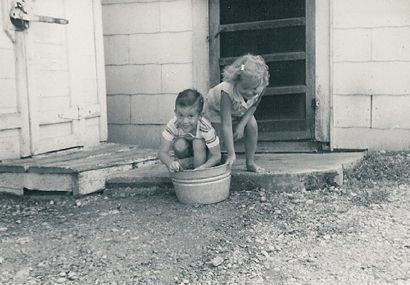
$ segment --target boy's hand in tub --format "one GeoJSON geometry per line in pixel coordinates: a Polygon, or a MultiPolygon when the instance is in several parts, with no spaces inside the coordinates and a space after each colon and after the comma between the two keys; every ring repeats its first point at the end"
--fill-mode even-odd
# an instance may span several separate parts
{"type": "Polygon", "coordinates": [[[180,164],[179,161],[173,161],[169,166],[169,171],[172,172],[178,172],[183,170],[183,169],[180,164]]]}

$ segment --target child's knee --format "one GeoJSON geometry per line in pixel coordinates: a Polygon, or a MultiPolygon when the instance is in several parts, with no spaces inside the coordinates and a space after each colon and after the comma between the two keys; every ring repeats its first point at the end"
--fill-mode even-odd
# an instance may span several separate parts
{"type": "Polygon", "coordinates": [[[254,116],[252,116],[247,123],[246,126],[247,129],[256,130],[257,130],[258,127],[257,122],[254,116]]]}
{"type": "Polygon", "coordinates": [[[183,138],[176,138],[173,144],[173,148],[175,156],[179,158],[184,158],[192,156],[192,143],[183,138]]]}

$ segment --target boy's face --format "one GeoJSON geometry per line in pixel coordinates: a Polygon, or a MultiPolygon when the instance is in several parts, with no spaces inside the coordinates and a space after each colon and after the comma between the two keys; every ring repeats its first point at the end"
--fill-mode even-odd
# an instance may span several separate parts
{"type": "Polygon", "coordinates": [[[262,91],[260,87],[260,82],[254,77],[244,74],[237,83],[236,85],[237,91],[241,94],[244,99],[248,100],[257,95],[262,91]]]}
{"type": "Polygon", "coordinates": [[[175,112],[177,119],[178,126],[185,132],[195,134],[196,129],[197,127],[197,123],[199,119],[200,115],[198,111],[198,107],[195,105],[193,106],[188,106],[184,107],[180,106],[177,106],[175,112]]]}

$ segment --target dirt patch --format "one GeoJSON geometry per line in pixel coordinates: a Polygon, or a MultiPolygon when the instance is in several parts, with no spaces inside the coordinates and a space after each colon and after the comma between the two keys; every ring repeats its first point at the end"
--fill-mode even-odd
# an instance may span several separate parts
{"type": "Polygon", "coordinates": [[[406,153],[381,153],[369,154],[354,170],[347,173],[345,186],[293,193],[271,193],[252,185],[233,190],[228,200],[217,204],[204,206],[190,206],[179,203],[170,189],[116,189],[78,199],[71,197],[2,197],[0,207],[0,284],[410,284],[410,155],[406,153]]]}

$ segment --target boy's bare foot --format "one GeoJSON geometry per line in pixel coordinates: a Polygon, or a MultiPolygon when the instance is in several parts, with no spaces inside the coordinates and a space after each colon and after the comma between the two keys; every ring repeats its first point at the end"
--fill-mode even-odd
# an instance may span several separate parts
{"type": "Polygon", "coordinates": [[[257,165],[253,162],[254,163],[247,163],[246,165],[247,171],[252,172],[260,173],[261,172],[265,172],[265,169],[257,165]]]}

